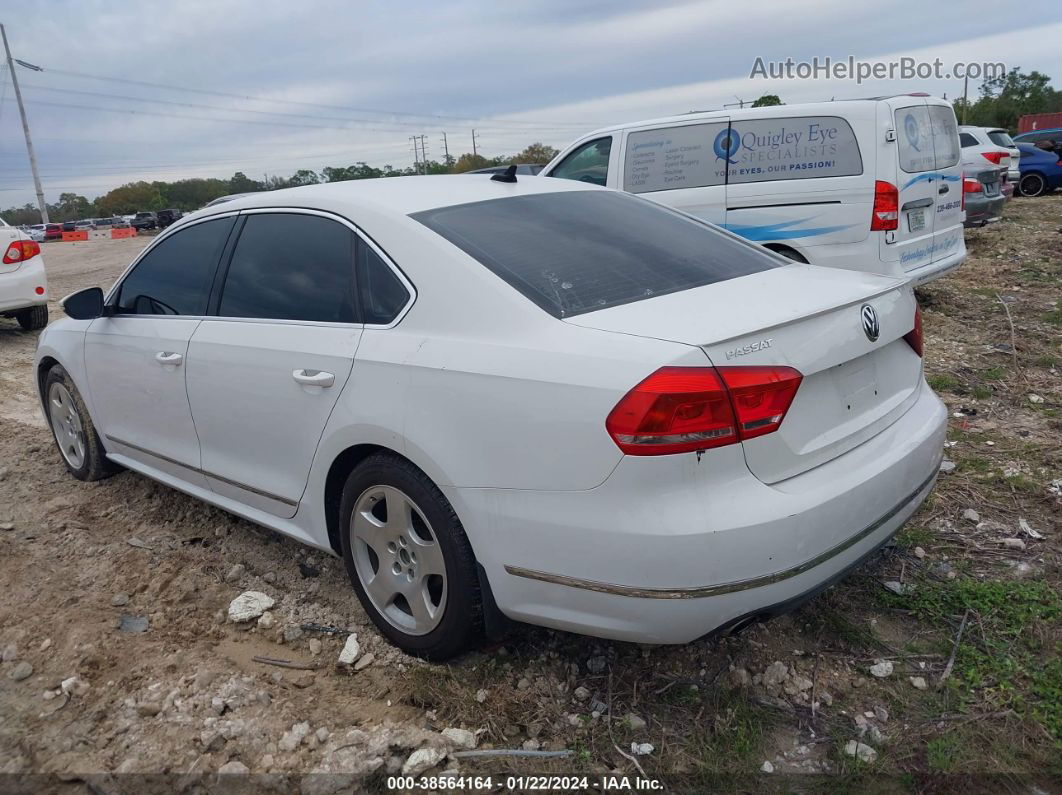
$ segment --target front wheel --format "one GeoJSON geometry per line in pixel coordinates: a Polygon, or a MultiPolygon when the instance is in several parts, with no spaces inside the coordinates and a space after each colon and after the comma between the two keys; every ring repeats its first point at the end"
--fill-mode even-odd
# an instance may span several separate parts
{"type": "Polygon", "coordinates": [[[454,509],[431,480],[413,464],[395,455],[383,453],[370,456],[351,472],[344,487],[341,504],[341,546],[347,572],[365,610],[382,634],[406,653],[431,660],[444,660],[467,651],[483,634],[482,602],[473,552],[454,509]]]}
{"type": "Polygon", "coordinates": [[[74,477],[83,481],[95,481],[108,477],[118,471],[119,467],[107,459],[105,450],[79,393],[66,371],[57,364],[46,375],[43,390],[48,421],[64,463],[74,477]]]}
{"type": "Polygon", "coordinates": [[[1040,174],[1033,173],[1023,175],[1018,185],[1020,191],[1023,196],[1035,197],[1044,193],[1046,188],[1046,183],[1044,179],[1040,174]]]}
{"type": "Polygon", "coordinates": [[[37,305],[21,311],[16,314],[16,318],[21,327],[25,330],[32,331],[43,329],[48,324],[48,307],[45,305],[37,305]]]}

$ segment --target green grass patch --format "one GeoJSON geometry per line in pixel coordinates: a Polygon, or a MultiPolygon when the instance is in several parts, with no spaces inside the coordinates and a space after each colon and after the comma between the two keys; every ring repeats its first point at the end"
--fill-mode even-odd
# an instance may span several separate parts
{"type": "Polygon", "coordinates": [[[1053,311],[1045,314],[1043,318],[1045,321],[1053,325],[1062,326],[1062,308],[1057,308],[1053,311]]]}
{"type": "Polygon", "coordinates": [[[711,706],[714,717],[703,722],[703,733],[691,724],[686,751],[693,757],[692,783],[707,786],[734,777],[747,779],[750,771],[759,767],[763,747],[771,729],[779,720],[779,716],[751,699],[746,692],[719,689],[714,692],[714,702],[711,706]]]}
{"type": "Polygon", "coordinates": [[[968,615],[967,627],[956,653],[954,672],[947,685],[967,704],[977,701],[985,702],[992,709],[1010,709],[1038,721],[1058,741],[1062,741],[1062,667],[1058,644],[1047,640],[1062,615],[1062,597],[1054,584],[1042,581],[1010,581],[964,578],[949,582],[923,580],[913,592],[901,596],[885,593],[887,603],[914,611],[920,618],[952,629],[964,613],[968,615]]]}
{"type": "Polygon", "coordinates": [[[1006,372],[1005,368],[999,367],[993,367],[981,372],[981,377],[986,380],[1000,380],[1006,377],[1006,372]]]}
{"type": "Polygon", "coordinates": [[[926,376],[927,383],[936,391],[953,391],[961,384],[952,374],[943,373],[941,374],[930,374],[926,376]]]}
{"type": "Polygon", "coordinates": [[[971,392],[971,396],[977,399],[988,399],[992,397],[994,393],[990,388],[982,385],[977,385],[971,392]]]}
{"type": "Polygon", "coordinates": [[[915,525],[907,525],[900,530],[895,537],[896,544],[906,549],[911,549],[917,546],[921,546],[925,547],[930,545],[934,538],[934,534],[927,528],[915,525]]]}

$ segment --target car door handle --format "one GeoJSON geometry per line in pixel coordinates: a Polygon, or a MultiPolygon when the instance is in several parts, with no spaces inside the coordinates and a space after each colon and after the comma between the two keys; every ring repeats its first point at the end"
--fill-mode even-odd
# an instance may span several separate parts
{"type": "Polygon", "coordinates": [[[175,352],[157,352],[154,359],[161,365],[179,366],[183,361],[183,355],[175,352]]]}
{"type": "Polygon", "coordinates": [[[327,388],[333,386],[335,382],[335,375],[331,372],[303,369],[293,371],[292,376],[295,381],[301,385],[327,388]]]}

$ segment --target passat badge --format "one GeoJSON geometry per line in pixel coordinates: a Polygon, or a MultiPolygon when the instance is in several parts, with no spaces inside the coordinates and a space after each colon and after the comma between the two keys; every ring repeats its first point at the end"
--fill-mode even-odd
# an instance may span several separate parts
{"type": "Polygon", "coordinates": [[[862,326],[865,334],[869,341],[874,342],[878,339],[880,331],[878,318],[875,310],[870,304],[864,304],[860,310],[862,326]]]}

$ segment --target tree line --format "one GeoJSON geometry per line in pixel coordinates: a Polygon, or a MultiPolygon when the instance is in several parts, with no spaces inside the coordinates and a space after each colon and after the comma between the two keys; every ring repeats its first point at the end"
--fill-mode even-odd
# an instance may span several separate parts
{"type": "MultiPolygon", "coordinates": [[[[429,160],[418,165],[401,168],[385,165],[381,168],[358,162],[348,166],[327,166],[319,171],[300,169],[288,177],[266,175],[260,180],[250,178],[244,172],[237,172],[229,179],[195,178],[172,181],[137,181],[115,188],[93,200],[72,192],[61,193],[57,202],[47,204],[51,222],[59,222],[131,214],[136,212],[175,208],[186,212],[198,209],[214,199],[224,195],[264,191],[330,182],[423,174],[460,173],[482,168],[513,163],[548,163],[558,151],[547,144],[534,143],[514,155],[489,157],[478,154],[467,153],[441,161],[429,160]]],[[[12,207],[0,212],[0,216],[10,225],[36,224],[41,222],[40,212],[34,204],[28,203],[22,207],[12,207]]]]}

